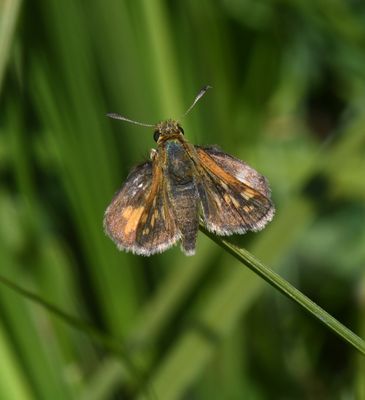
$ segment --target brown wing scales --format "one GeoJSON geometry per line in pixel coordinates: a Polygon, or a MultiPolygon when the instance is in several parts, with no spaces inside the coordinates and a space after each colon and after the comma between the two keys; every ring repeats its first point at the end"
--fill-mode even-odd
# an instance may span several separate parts
{"type": "Polygon", "coordinates": [[[272,218],[274,213],[274,207],[269,197],[270,192],[265,180],[259,179],[260,175],[252,169],[247,170],[244,163],[238,164],[239,160],[230,157],[226,159],[220,154],[215,159],[213,153],[217,151],[216,149],[211,150],[196,147],[201,167],[201,178],[198,184],[198,189],[201,202],[204,222],[209,230],[221,235],[227,235],[235,233],[244,233],[250,230],[255,231],[262,229],[272,218]],[[236,176],[244,174],[246,179],[239,180],[236,176]],[[251,171],[254,171],[257,175],[253,176],[251,171]]]}
{"type": "Polygon", "coordinates": [[[131,172],[122,188],[116,195],[107,209],[104,218],[104,225],[106,233],[110,236],[120,249],[143,255],[149,255],[163,251],[172,246],[179,238],[179,232],[168,208],[168,204],[165,193],[165,186],[160,178],[160,170],[156,163],[153,167],[151,162],[147,162],[138,166],[131,172]]]}

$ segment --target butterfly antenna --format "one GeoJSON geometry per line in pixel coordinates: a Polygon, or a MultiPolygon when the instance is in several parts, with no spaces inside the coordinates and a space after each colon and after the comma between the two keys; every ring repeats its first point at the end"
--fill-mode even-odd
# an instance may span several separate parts
{"type": "Polygon", "coordinates": [[[116,113],[108,113],[107,116],[113,119],[116,119],[124,121],[137,125],[147,127],[153,127],[156,125],[152,124],[149,124],[143,123],[136,121],[132,120],[121,115],[116,113]]]}
{"type": "Polygon", "coordinates": [[[192,109],[196,104],[205,94],[208,90],[212,88],[212,86],[208,85],[206,86],[204,86],[199,92],[195,98],[192,104],[191,105],[184,114],[183,116],[186,116],[192,109]]]}

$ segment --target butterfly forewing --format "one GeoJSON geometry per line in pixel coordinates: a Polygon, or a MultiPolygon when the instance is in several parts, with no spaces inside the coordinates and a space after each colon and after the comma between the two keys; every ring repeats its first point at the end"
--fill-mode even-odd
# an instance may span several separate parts
{"type": "Polygon", "coordinates": [[[205,148],[196,147],[199,161],[200,178],[197,182],[203,213],[203,220],[208,229],[220,235],[225,235],[261,230],[272,218],[275,211],[269,196],[270,191],[265,180],[261,179],[259,174],[243,163],[214,148],[205,148]]]}
{"type": "Polygon", "coordinates": [[[237,179],[242,182],[269,198],[270,198],[271,192],[267,179],[262,175],[243,161],[236,158],[222,151],[219,147],[215,146],[204,147],[202,146],[196,146],[194,147],[199,148],[206,152],[221,168],[227,172],[232,175],[237,179]]]}
{"type": "Polygon", "coordinates": [[[136,254],[147,255],[163,251],[174,244],[179,238],[179,234],[172,218],[165,199],[165,189],[163,182],[159,181],[158,170],[158,166],[152,167],[152,162],[147,162],[138,166],[131,172],[122,188],[116,195],[107,209],[104,218],[104,224],[106,233],[110,236],[120,249],[131,251],[136,254]]]}
{"type": "Polygon", "coordinates": [[[139,254],[149,255],[161,252],[169,248],[180,239],[181,235],[176,223],[173,213],[171,203],[168,197],[167,192],[166,180],[162,172],[161,166],[159,161],[156,156],[153,162],[153,179],[150,192],[146,200],[146,206],[142,212],[136,235],[136,241],[140,246],[140,250],[139,254]]]}

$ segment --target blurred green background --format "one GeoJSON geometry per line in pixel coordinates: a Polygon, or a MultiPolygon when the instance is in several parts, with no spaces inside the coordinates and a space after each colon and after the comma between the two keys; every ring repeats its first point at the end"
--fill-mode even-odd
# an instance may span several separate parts
{"type": "Polygon", "coordinates": [[[221,0],[217,1],[107,0],[33,0],[1,0],[0,11],[0,275],[95,328],[94,338],[20,293],[0,284],[0,399],[58,399],[365,399],[365,364],[355,351],[200,233],[195,257],[184,257],[178,247],[148,259],[120,252],[103,232],[102,221],[104,210],[132,167],[146,158],[154,145],[152,130],[105,118],[106,112],[117,112],[140,121],[152,123],[182,114],[203,84],[214,86],[183,122],[187,139],[196,144],[217,144],[263,173],[270,181],[278,213],[264,231],[234,238],[360,336],[365,337],[365,2],[353,0],[221,0]]]}

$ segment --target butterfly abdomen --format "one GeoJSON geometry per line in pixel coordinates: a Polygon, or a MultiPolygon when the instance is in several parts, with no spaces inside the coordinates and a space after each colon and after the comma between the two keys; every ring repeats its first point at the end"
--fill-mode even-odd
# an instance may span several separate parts
{"type": "Polygon", "coordinates": [[[168,193],[177,225],[181,233],[182,249],[188,255],[193,255],[195,251],[195,246],[199,223],[199,209],[198,194],[193,175],[193,164],[191,159],[186,152],[182,144],[171,140],[166,146],[167,167],[165,172],[167,183],[169,187],[168,193]]]}

